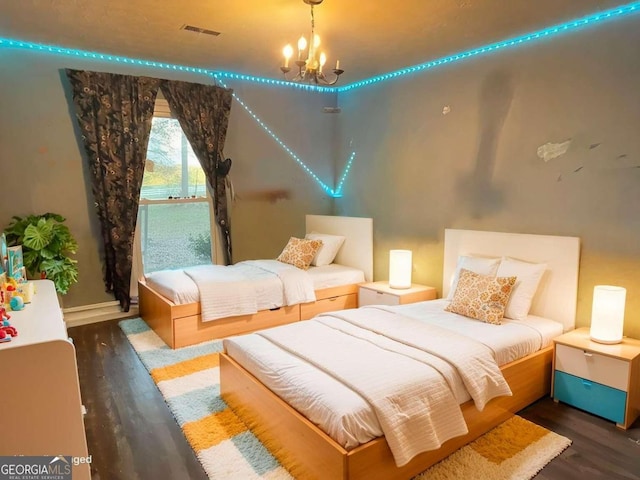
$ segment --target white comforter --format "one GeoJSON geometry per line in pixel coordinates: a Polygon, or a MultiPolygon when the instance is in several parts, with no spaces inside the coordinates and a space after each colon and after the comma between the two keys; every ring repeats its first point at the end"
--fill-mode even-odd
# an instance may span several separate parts
{"type": "Polygon", "coordinates": [[[265,292],[269,297],[273,308],[301,303],[313,302],[316,298],[312,281],[306,272],[293,266],[273,260],[254,260],[241,262],[228,266],[200,266],[187,268],[183,271],[196,283],[200,296],[202,321],[209,321],[221,318],[257,313],[257,284],[255,280],[271,277],[279,279],[279,285],[275,288],[260,292],[264,299],[265,292]]]}
{"type": "Polygon", "coordinates": [[[257,333],[283,349],[298,356],[347,385],[368,401],[373,407],[398,466],[404,465],[421,452],[439,448],[442,443],[453,437],[467,433],[467,428],[460,409],[454,386],[462,381],[480,411],[492,397],[512,394],[488,347],[468,338],[439,327],[435,327],[381,308],[370,307],[320,315],[313,320],[262,331],[257,333]]]}

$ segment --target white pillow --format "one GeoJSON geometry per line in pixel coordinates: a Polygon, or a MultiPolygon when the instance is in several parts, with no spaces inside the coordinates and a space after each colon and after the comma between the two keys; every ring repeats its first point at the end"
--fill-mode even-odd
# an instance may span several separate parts
{"type": "Polygon", "coordinates": [[[485,275],[496,276],[496,273],[501,260],[500,258],[484,257],[480,257],[468,255],[460,255],[458,259],[454,275],[453,275],[449,292],[446,300],[452,300],[456,289],[461,269],[465,269],[481,275],[485,275]]]}
{"type": "Polygon", "coordinates": [[[314,240],[322,240],[322,247],[319,249],[311,263],[311,265],[320,266],[328,265],[332,263],[345,240],[344,236],[324,234],[315,232],[307,233],[304,238],[314,240]]]}
{"type": "Polygon", "coordinates": [[[528,314],[534,297],[547,266],[546,264],[537,264],[523,261],[507,257],[503,257],[497,271],[497,276],[515,276],[517,279],[505,310],[504,317],[517,320],[524,320],[528,314]]]}

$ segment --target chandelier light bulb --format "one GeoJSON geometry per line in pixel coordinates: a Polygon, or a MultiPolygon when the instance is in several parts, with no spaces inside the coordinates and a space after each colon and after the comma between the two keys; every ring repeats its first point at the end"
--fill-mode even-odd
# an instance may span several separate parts
{"type": "Polygon", "coordinates": [[[289,67],[289,61],[293,54],[293,47],[289,44],[287,44],[283,49],[283,54],[285,59],[284,66],[285,67],[289,67]]]}
{"type": "Polygon", "coordinates": [[[300,60],[302,57],[303,52],[306,50],[307,46],[307,42],[305,37],[303,36],[302,35],[298,41],[298,59],[300,60]]]}
{"type": "Polygon", "coordinates": [[[321,72],[324,65],[325,65],[327,58],[326,59],[326,55],[323,51],[320,55],[319,66],[319,71],[321,72]]]}
{"type": "Polygon", "coordinates": [[[314,48],[316,48],[316,49],[320,46],[321,42],[320,37],[318,34],[315,34],[314,37],[314,48]]]}

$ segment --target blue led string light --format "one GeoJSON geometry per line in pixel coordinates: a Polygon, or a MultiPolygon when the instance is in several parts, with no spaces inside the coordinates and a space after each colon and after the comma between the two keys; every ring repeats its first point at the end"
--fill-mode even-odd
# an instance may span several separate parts
{"type": "Polygon", "coordinates": [[[0,47],[21,48],[46,53],[59,54],[73,57],[91,59],[155,68],[201,74],[210,74],[213,72],[206,69],[152,61],[137,59],[81,50],[60,47],[4,38],[0,38],[0,47]]]}
{"type": "Polygon", "coordinates": [[[333,196],[337,198],[338,197],[342,197],[342,191],[344,184],[352,166],[352,164],[356,156],[356,152],[354,150],[351,154],[349,159],[344,169],[341,177],[337,187],[333,196]]]}
{"type": "MultiPolygon", "coordinates": [[[[482,54],[491,52],[574,30],[584,26],[628,15],[640,11],[640,0],[628,4],[521,36],[398,70],[339,87],[331,87],[285,81],[224,71],[215,71],[206,69],[105,54],[4,38],[0,38],[0,47],[19,48],[46,53],[57,54],[79,58],[92,59],[117,63],[213,76],[222,84],[221,78],[237,80],[266,85],[279,86],[313,92],[344,92],[426,70],[442,65],[452,63],[482,54]]],[[[234,97],[238,102],[251,116],[321,187],[329,196],[342,197],[342,189],[350,170],[356,154],[352,152],[335,191],[326,185],[293,151],[280,140],[262,120],[258,118],[244,102],[234,93],[234,97]]]]}
{"type": "Polygon", "coordinates": [[[486,53],[527,43],[532,41],[567,32],[589,25],[639,12],[640,10],[640,0],[631,3],[534,32],[510,39],[405,68],[339,87],[332,87],[286,81],[225,71],[214,71],[206,69],[111,55],[100,53],[40,44],[12,39],[0,38],[0,47],[20,48],[47,53],[58,54],[74,57],[100,60],[139,66],[209,75],[214,75],[218,78],[223,78],[243,81],[265,85],[279,86],[307,91],[324,93],[333,92],[344,92],[410,74],[434,68],[441,65],[455,62],[486,53]]]}
{"type": "Polygon", "coordinates": [[[335,88],[308,84],[291,83],[287,81],[223,71],[216,71],[200,68],[152,61],[112,55],[101,53],[61,47],[5,38],[0,38],[0,47],[20,48],[35,51],[46,53],[59,54],[72,57],[99,60],[130,65],[157,68],[167,70],[209,75],[216,75],[221,78],[226,78],[267,85],[284,86],[305,91],[318,92],[335,92],[335,88]]]}
{"type": "Polygon", "coordinates": [[[455,62],[482,54],[514,46],[566,32],[588,25],[638,12],[640,8],[640,0],[632,3],[619,7],[554,26],[535,32],[470,50],[424,63],[408,67],[335,88],[339,92],[344,92],[417,72],[427,70],[441,65],[455,62]]]}
{"type": "Polygon", "coordinates": [[[231,72],[220,71],[213,74],[217,78],[222,78],[245,81],[255,83],[270,85],[289,87],[305,91],[328,93],[335,92],[337,88],[305,83],[299,83],[262,77],[248,75],[231,72]]]}
{"type": "MultiPolygon", "coordinates": [[[[271,138],[292,157],[294,161],[329,195],[334,198],[342,196],[342,189],[346,178],[355,157],[355,151],[352,153],[343,173],[337,189],[335,190],[331,188],[325,183],[301,160],[299,156],[278,137],[251,109],[234,91],[231,95],[271,138]]],[[[212,76],[223,88],[228,88],[226,84],[219,78],[217,74],[212,74],[212,76]]]]}

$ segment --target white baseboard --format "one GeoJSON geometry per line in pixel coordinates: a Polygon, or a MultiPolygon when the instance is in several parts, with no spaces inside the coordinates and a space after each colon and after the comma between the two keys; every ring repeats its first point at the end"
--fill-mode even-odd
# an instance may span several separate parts
{"type": "Polygon", "coordinates": [[[72,327],[116,319],[138,316],[138,305],[131,305],[129,312],[122,312],[118,301],[111,301],[102,303],[73,307],[67,308],[63,308],[64,319],[67,327],[72,327]]]}

